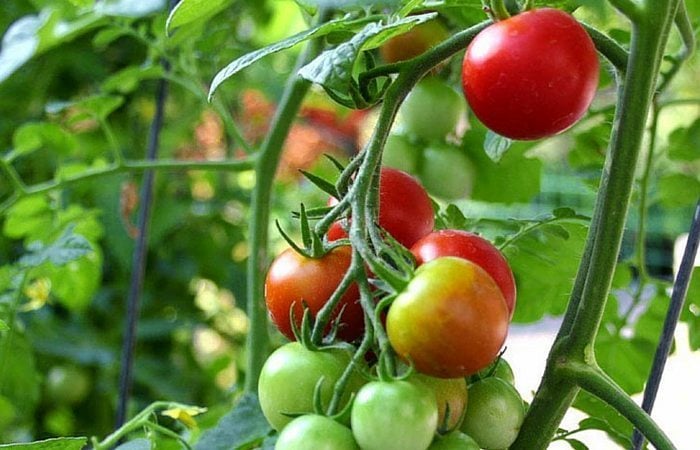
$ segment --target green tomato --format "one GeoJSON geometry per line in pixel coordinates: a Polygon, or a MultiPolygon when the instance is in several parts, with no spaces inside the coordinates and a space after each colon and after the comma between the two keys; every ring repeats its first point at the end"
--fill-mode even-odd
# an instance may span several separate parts
{"type": "Polygon", "coordinates": [[[330,418],[318,415],[305,415],[296,418],[287,425],[279,435],[278,439],[275,446],[275,450],[361,450],[355,441],[351,430],[330,418]]]}
{"type": "Polygon", "coordinates": [[[400,134],[395,134],[391,133],[387,138],[383,152],[382,165],[393,168],[412,174],[417,174],[418,162],[420,158],[421,148],[413,144],[407,136],[400,134]]]}
{"type": "Polygon", "coordinates": [[[480,450],[479,446],[474,439],[463,433],[456,431],[435,440],[427,450],[480,450]]]}
{"type": "Polygon", "coordinates": [[[47,396],[57,404],[75,404],[81,402],[89,394],[91,387],[91,381],[90,376],[86,371],[78,366],[55,366],[50,369],[46,377],[46,390],[47,396]]]}
{"type": "Polygon", "coordinates": [[[514,386],[514,374],[512,369],[506,360],[502,358],[498,358],[493,363],[476,374],[472,376],[472,382],[474,382],[484,378],[493,377],[499,378],[514,386]]]}
{"type": "Polygon", "coordinates": [[[446,144],[437,144],[425,148],[422,163],[418,168],[419,177],[428,192],[435,196],[449,200],[453,200],[467,197],[471,194],[475,176],[475,169],[472,163],[464,151],[458,147],[446,144]]]}
{"type": "Polygon", "coordinates": [[[465,108],[465,102],[461,95],[449,85],[437,77],[427,77],[420,81],[408,95],[399,109],[400,120],[404,127],[406,132],[426,141],[439,141],[444,139],[446,135],[454,130],[465,108]]]}
{"type": "Polygon", "coordinates": [[[434,394],[425,386],[407,381],[394,381],[390,382],[376,381],[367,384],[360,389],[354,401],[351,413],[352,432],[362,450],[426,450],[430,444],[438,426],[438,410],[434,394]]]}
{"type": "Polygon", "coordinates": [[[508,448],[515,440],[524,419],[525,411],[523,401],[516,389],[510,384],[500,378],[490,377],[476,382],[469,386],[469,402],[461,430],[470,436],[483,448],[489,450],[508,448]]]}
{"type": "MultiPolygon", "coordinates": [[[[281,347],[271,354],[263,366],[259,380],[258,389],[259,400],[263,413],[273,428],[280,431],[294,418],[284,414],[298,414],[313,413],[314,409],[313,397],[316,384],[322,379],[320,398],[323,405],[328,405],[333,393],[334,386],[351,360],[351,353],[337,348],[315,351],[308,350],[300,342],[292,342],[281,347]]],[[[352,375],[342,398],[341,408],[348,402],[352,393],[356,392],[365,383],[361,373],[357,372],[352,375]]]]}
{"type": "Polygon", "coordinates": [[[411,382],[423,385],[432,391],[436,399],[438,407],[438,422],[439,432],[443,433],[451,431],[457,428],[461,423],[466,409],[468,397],[467,385],[464,378],[441,378],[431,377],[420,373],[416,373],[409,378],[411,382]]]}

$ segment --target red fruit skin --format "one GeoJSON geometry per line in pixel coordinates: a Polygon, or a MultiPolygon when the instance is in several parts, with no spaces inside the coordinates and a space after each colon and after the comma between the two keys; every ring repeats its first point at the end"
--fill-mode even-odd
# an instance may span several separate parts
{"type": "Polygon", "coordinates": [[[418,265],[445,256],[453,256],[468,260],[482,267],[494,280],[502,292],[509,311],[509,317],[512,318],[516,302],[516,286],[514,277],[507,261],[496,247],[487,240],[473,233],[460,230],[439,230],[431,233],[421,239],[410,249],[415,257],[418,265]]]}
{"type": "MultiPolygon", "coordinates": [[[[303,301],[307,305],[314,318],[331,296],[351,265],[351,246],[342,246],[333,249],[321,258],[311,259],[297,253],[292,249],[287,249],[274,260],[267,274],[265,285],[265,300],[273,322],[288,339],[295,340],[290,320],[290,308],[294,309],[295,322],[299,328],[303,317],[303,301]]],[[[343,341],[351,342],[362,336],[364,329],[364,315],[359,299],[359,291],[356,284],[352,284],[342,297],[332,316],[331,324],[344,306],[338,336],[343,341]]]]}
{"type": "Polygon", "coordinates": [[[557,9],[542,8],[528,11],[495,23],[478,34],[468,47],[463,60],[462,81],[465,96],[473,112],[483,124],[500,135],[513,139],[532,140],[550,136],[562,132],[574,124],[586,111],[595,95],[599,74],[599,62],[594,44],[582,26],[569,14],[557,9]]]}
{"type": "MultiPolygon", "coordinates": [[[[379,202],[379,212],[378,217],[379,225],[401,244],[408,248],[421,238],[431,232],[434,226],[434,212],[431,200],[424,188],[414,177],[402,171],[387,167],[382,167],[380,175],[379,202]]],[[[335,222],[327,234],[329,241],[346,238],[347,234],[339,222],[335,222]]],[[[338,200],[330,199],[327,205],[332,206],[338,200]]]]}

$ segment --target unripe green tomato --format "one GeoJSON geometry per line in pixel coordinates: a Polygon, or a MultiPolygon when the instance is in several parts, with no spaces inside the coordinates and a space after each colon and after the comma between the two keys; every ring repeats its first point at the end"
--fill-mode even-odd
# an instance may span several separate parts
{"type": "Polygon", "coordinates": [[[514,386],[514,374],[512,369],[506,360],[502,358],[498,358],[496,361],[473,376],[472,381],[474,382],[484,378],[493,377],[499,378],[514,386]]]}
{"type": "Polygon", "coordinates": [[[305,415],[296,418],[287,425],[279,435],[278,439],[274,450],[361,450],[355,441],[351,430],[330,418],[318,415],[305,415]]]}
{"type": "MultiPolygon", "coordinates": [[[[274,429],[281,431],[293,418],[284,413],[299,414],[314,412],[314,390],[319,380],[323,379],[320,391],[321,403],[326,406],[332,397],[334,386],[351,360],[351,354],[347,351],[336,348],[314,351],[308,349],[298,342],[291,342],[275,350],[268,358],[263,366],[258,384],[258,393],[261,409],[267,420],[274,429]]],[[[364,383],[363,376],[358,372],[352,375],[346,387],[340,407],[344,407],[350,398],[351,394],[357,391],[364,383]]]]}
{"type": "Polygon", "coordinates": [[[421,54],[430,49],[448,37],[449,33],[439,20],[434,19],[415,26],[406,33],[391,38],[380,47],[380,54],[385,62],[392,63],[408,60],[413,58],[421,54]]]}
{"type": "Polygon", "coordinates": [[[353,434],[362,450],[426,450],[432,441],[438,425],[438,413],[434,394],[425,386],[407,381],[375,381],[367,384],[360,389],[353,403],[351,414],[351,419],[353,434]]]}
{"type": "Polygon", "coordinates": [[[480,450],[479,446],[472,438],[465,434],[458,431],[456,431],[442,437],[437,438],[427,450],[480,450]]]}
{"type": "Polygon", "coordinates": [[[89,374],[83,369],[76,366],[67,365],[65,366],[55,366],[50,369],[46,377],[46,395],[53,401],[58,404],[75,404],[81,402],[89,394],[91,387],[91,380],[89,374]]]}
{"type": "Polygon", "coordinates": [[[458,147],[447,144],[435,144],[425,148],[422,163],[419,168],[419,177],[428,192],[433,195],[448,200],[453,200],[467,197],[471,194],[475,175],[474,166],[466,154],[458,147]]]}
{"type": "Polygon", "coordinates": [[[425,141],[443,141],[447,134],[453,131],[466,108],[464,98],[447,83],[436,77],[426,77],[419,82],[407,96],[400,108],[399,113],[400,121],[407,133],[412,134],[425,141]]]}
{"type": "Polygon", "coordinates": [[[473,438],[481,448],[489,450],[497,450],[507,448],[515,441],[523,421],[525,413],[525,408],[521,397],[515,388],[504,380],[494,377],[489,377],[476,382],[469,386],[469,401],[461,430],[473,438]]]}
{"type": "Polygon", "coordinates": [[[421,151],[420,147],[412,143],[408,137],[404,135],[391,133],[387,138],[383,152],[382,163],[385,166],[397,169],[413,175],[417,175],[418,162],[420,158],[421,151]]]}
{"type": "Polygon", "coordinates": [[[438,428],[439,432],[444,433],[451,431],[459,427],[462,421],[467,406],[468,398],[467,384],[464,378],[438,378],[418,373],[416,373],[409,378],[411,382],[424,385],[434,393],[437,402],[438,410],[438,428]]]}

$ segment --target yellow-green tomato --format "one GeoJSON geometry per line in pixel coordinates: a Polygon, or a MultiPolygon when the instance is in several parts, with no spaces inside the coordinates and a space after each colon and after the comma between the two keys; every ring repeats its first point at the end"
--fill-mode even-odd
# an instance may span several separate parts
{"type": "Polygon", "coordinates": [[[471,194],[475,176],[475,170],[471,161],[463,150],[457,146],[446,144],[434,144],[425,148],[422,161],[418,173],[423,185],[430,194],[448,200],[454,200],[467,197],[471,194]]]}
{"type": "Polygon", "coordinates": [[[399,112],[399,119],[406,132],[427,142],[443,140],[447,134],[454,130],[463,112],[466,108],[464,99],[457,91],[444,81],[436,77],[427,77],[420,81],[408,95],[401,106],[399,112]]]}
{"type": "MultiPolygon", "coordinates": [[[[284,413],[297,414],[312,413],[314,409],[313,395],[316,384],[322,379],[320,393],[322,405],[327,405],[331,399],[335,384],[342,374],[351,359],[351,353],[337,348],[315,351],[307,349],[299,342],[292,342],[281,347],[271,354],[263,366],[259,380],[258,390],[259,400],[263,413],[273,428],[280,431],[293,419],[284,413]]],[[[365,382],[359,371],[352,376],[342,397],[341,408],[347,403],[351,394],[356,392],[365,382]]]]}
{"type": "Polygon", "coordinates": [[[465,434],[457,431],[438,438],[432,443],[428,450],[480,450],[480,448],[474,439],[465,434]]]}
{"type": "Polygon", "coordinates": [[[452,378],[448,379],[431,377],[420,373],[416,373],[409,378],[411,382],[422,384],[432,391],[436,399],[438,410],[438,431],[441,433],[446,433],[455,429],[461,424],[466,409],[468,398],[467,384],[464,378],[452,378]]]}
{"type": "Polygon", "coordinates": [[[490,365],[473,376],[472,382],[489,377],[494,377],[502,379],[512,385],[515,385],[514,380],[514,372],[506,360],[503,357],[499,358],[490,365]]]}
{"type": "Polygon", "coordinates": [[[355,441],[351,430],[330,418],[318,415],[305,415],[296,418],[289,423],[282,431],[279,436],[275,446],[275,450],[361,450],[355,441]]]}
{"type": "Polygon", "coordinates": [[[508,448],[515,440],[524,419],[525,409],[521,396],[513,386],[500,378],[491,377],[475,382],[469,386],[469,402],[461,430],[473,438],[483,449],[494,450],[508,448]]]}
{"type": "Polygon", "coordinates": [[[418,164],[420,157],[421,150],[419,146],[415,145],[408,137],[402,134],[390,134],[387,138],[383,152],[382,165],[393,168],[412,174],[417,174],[418,164]]]}
{"type": "Polygon", "coordinates": [[[434,394],[425,386],[407,381],[375,381],[367,384],[360,389],[353,403],[351,414],[351,422],[354,437],[363,450],[426,450],[432,441],[438,425],[438,412],[434,394]]]}
{"type": "Polygon", "coordinates": [[[87,371],[79,367],[70,365],[64,366],[55,366],[50,369],[46,378],[46,393],[50,399],[59,404],[75,404],[84,400],[89,393],[91,388],[91,380],[87,371]]]}

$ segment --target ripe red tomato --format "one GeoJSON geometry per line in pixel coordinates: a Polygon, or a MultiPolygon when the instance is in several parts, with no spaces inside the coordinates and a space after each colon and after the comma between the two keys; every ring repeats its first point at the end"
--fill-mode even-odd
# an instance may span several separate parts
{"type": "Polygon", "coordinates": [[[386,324],[389,341],[399,356],[413,363],[418,372],[441,378],[455,378],[470,375],[487,366],[497,357],[506,337],[508,327],[509,315],[503,294],[489,274],[478,265],[465,259],[447,256],[435,259],[420,266],[404,290],[398,295],[389,308],[386,324]]]}
{"type": "Polygon", "coordinates": [[[429,234],[417,242],[411,249],[419,265],[442,256],[453,256],[469,260],[480,266],[492,277],[503,293],[509,312],[509,316],[512,317],[516,301],[516,287],[514,277],[507,261],[495,246],[485,239],[475,234],[460,230],[440,230],[429,234]]]}
{"type": "MultiPolygon", "coordinates": [[[[399,170],[382,166],[380,175],[379,200],[379,225],[404,246],[409,247],[421,238],[432,231],[434,224],[434,213],[431,201],[425,190],[415,178],[406,173],[399,170]]],[[[331,228],[327,235],[331,241],[347,237],[345,230],[337,222],[331,228]]],[[[329,205],[334,202],[329,201],[329,205]]]]}
{"type": "MultiPolygon", "coordinates": [[[[274,260],[268,272],[265,284],[265,299],[273,321],[281,332],[290,340],[294,340],[290,319],[290,309],[294,307],[294,315],[297,326],[301,325],[303,314],[303,301],[307,305],[312,315],[316,315],[332,295],[350,266],[351,260],[351,247],[341,246],[333,249],[320,258],[312,259],[299,254],[292,249],[287,249],[274,260]]],[[[353,284],[342,297],[334,312],[332,319],[344,308],[338,334],[341,339],[351,341],[361,336],[364,329],[364,316],[359,300],[359,292],[357,286],[353,284]]]]}
{"type": "Polygon", "coordinates": [[[462,82],[466,98],[474,113],[485,126],[502,135],[513,139],[532,140],[554,135],[570,127],[585,113],[593,98],[598,84],[599,64],[594,44],[582,26],[570,15],[557,9],[543,8],[528,11],[495,23],[478,34],[468,47],[463,61],[462,82]]]}

